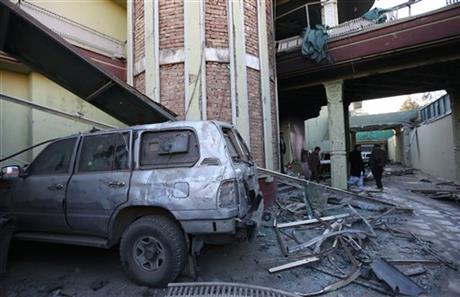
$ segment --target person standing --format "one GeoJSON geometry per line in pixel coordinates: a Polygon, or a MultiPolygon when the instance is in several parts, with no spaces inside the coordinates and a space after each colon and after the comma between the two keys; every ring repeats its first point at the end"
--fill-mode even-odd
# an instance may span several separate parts
{"type": "Polygon", "coordinates": [[[385,158],[386,160],[385,152],[381,149],[379,144],[375,144],[369,159],[369,166],[372,172],[372,174],[375,180],[377,188],[378,189],[382,191],[383,189],[382,181],[383,169],[385,165],[385,158]]]}
{"type": "Polygon", "coordinates": [[[348,186],[357,185],[359,188],[361,192],[363,189],[363,184],[364,168],[364,164],[361,153],[361,144],[356,144],[353,151],[349,153],[348,159],[350,163],[350,176],[348,182],[348,186]]]}
{"type": "Polygon", "coordinates": [[[320,181],[320,151],[320,147],[315,147],[314,151],[313,152],[309,154],[308,161],[308,165],[311,173],[310,178],[311,181],[315,180],[318,184],[320,181]]]}

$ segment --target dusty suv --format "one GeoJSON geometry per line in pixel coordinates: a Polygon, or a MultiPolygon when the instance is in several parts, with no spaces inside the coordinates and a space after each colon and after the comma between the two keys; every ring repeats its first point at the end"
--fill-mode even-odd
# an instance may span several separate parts
{"type": "Polygon", "coordinates": [[[50,143],[33,161],[26,169],[15,166],[3,167],[0,182],[0,212],[10,215],[14,223],[14,238],[21,239],[109,248],[119,243],[121,265],[130,278],[143,285],[162,286],[175,279],[183,270],[191,255],[196,252],[206,243],[220,243],[236,237],[245,239],[251,235],[260,221],[262,198],[258,185],[257,168],[243,139],[234,127],[225,123],[210,121],[188,122],[183,121],[140,126],[82,134],[66,137],[50,143]]]}

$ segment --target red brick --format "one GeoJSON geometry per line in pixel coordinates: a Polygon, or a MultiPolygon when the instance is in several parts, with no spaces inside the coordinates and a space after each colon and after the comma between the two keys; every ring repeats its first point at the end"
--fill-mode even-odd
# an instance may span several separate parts
{"type": "Polygon", "coordinates": [[[257,4],[257,0],[244,0],[244,20],[245,38],[246,52],[254,56],[258,56],[258,27],[257,4]]]}
{"type": "Polygon", "coordinates": [[[179,64],[164,65],[160,67],[160,103],[162,104],[177,114],[179,119],[184,119],[184,102],[185,98],[184,91],[184,63],[177,63],[179,64]]]}
{"type": "Polygon", "coordinates": [[[159,0],[159,31],[160,49],[175,49],[184,47],[184,9],[183,0],[159,0]]]}
{"type": "Polygon", "coordinates": [[[227,1],[221,0],[207,0],[205,3],[205,17],[206,39],[206,47],[219,48],[228,48],[228,33],[227,6],[227,1]]]}
{"type": "Polygon", "coordinates": [[[207,111],[207,118],[210,120],[218,120],[232,123],[231,89],[230,84],[230,71],[227,64],[212,62],[208,62],[206,66],[206,79],[207,111]]]}

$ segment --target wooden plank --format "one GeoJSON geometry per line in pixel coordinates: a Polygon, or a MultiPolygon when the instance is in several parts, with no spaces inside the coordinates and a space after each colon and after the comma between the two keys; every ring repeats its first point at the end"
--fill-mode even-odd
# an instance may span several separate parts
{"type": "Polygon", "coordinates": [[[309,257],[304,259],[292,262],[285,264],[279,266],[273,267],[267,270],[271,273],[274,273],[290,269],[300,266],[319,261],[321,259],[318,257],[309,257]]]}
{"type": "Polygon", "coordinates": [[[341,214],[339,215],[322,217],[318,219],[315,218],[313,219],[304,220],[292,222],[277,224],[276,228],[286,228],[304,225],[318,223],[324,221],[329,221],[348,217],[351,215],[347,213],[345,214],[341,214]]]}

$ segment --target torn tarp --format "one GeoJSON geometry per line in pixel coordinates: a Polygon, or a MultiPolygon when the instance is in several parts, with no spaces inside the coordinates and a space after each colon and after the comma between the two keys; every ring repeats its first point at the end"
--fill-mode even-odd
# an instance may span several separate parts
{"type": "Polygon", "coordinates": [[[322,60],[327,59],[330,63],[332,62],[328,53],[327,42],[328,36],[327,31],[325,27],[321,25],[316,25],[314,29],[309,27],[305,28],[302,34],[303,42],[302,40],[301,54],[314,61],[319,64],[322,60]]]}
{"type": "Polygon", "coordinates": [[[387,17],[386,13],[390,11],[388,10],[376,7],[368,11],[364,14],[362,16],[363,19],[370,21],[372,21],[378,24],[383,23],[387,21],[387,17]]]}

